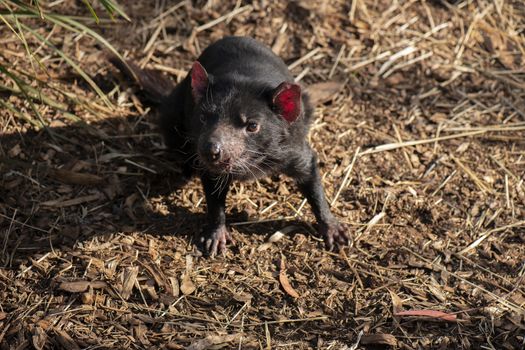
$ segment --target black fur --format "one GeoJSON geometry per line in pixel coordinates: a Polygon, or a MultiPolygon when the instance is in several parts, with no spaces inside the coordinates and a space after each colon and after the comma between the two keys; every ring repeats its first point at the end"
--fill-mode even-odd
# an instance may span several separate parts
{"type": "MultiPolygon", "coordinates": [[[[283,61],[270,50],[253,39],[244,37],[226,37],[209,46],[198,59],[208,74],[209,81],[205,94],[197,100],[193,94],[191,73],[168,95],[159,96],[161,128],[168,146],[183,155],[186,175],[197,174],[202,180],[208,208],[207,224],[201,237],[204,251],[212,255],[224,249],[230,237],[225,225],[225,199],[230,183],[235,180],[246,180],[258,178],[272,174],[283,173],[293,178],[310,204],[318,222],[320,233],[324,236],[328,249],[337,244],[346,244],[348,240],[345,230],[332,215],[323,192],[315,154],[307,143],[306,137],[313,118],[312,108],[305,92],[301,96],[301,112],[295,121],[289,123],[277,112],[272,100],[277,87],[284,82],[294,83],[293,78],[283,61]],[[220,145],[222,162],[210,161],[209,153],[210,145],[220,145]],[[247,122],[255,122],[258,126],[258,133],[247,132],[247,122]]],[[[159,95],[158,86],[149,86],[155,82],[150,71],[142,71],[131,65],[133,72],[142,88],[159,95]]]]}

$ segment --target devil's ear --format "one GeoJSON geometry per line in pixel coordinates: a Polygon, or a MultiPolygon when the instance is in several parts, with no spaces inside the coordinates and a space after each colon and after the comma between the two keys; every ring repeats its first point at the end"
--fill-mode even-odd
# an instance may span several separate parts
{"type": "Polygon", "coordinates": [[[192,67],[191,72],[191,81],[192,95],[195,102],[198,102],[206,93],[207,88],[209,83],[208,75],[204,67],[197,61],[195,61],[192,67]]]}
{"type": "Polygon", "coordinates": [[[287,82],[283,82],[274,90],[272,99],[272,103],[274,108],[280,116],[284,119],[290,124],[294,122],[299,116],[301,112],[301,89],[299,85],[287,82]]]}

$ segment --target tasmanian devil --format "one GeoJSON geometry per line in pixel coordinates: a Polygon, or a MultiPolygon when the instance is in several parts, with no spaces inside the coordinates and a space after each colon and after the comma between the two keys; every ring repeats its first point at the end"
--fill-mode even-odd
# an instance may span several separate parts
{"type": "Polygon", "coordinates": [[[245,37],[225,37],[206,48],[195,62],[186,78],[174,88],[150,71],[142,70],[131,63],[125,64],[113,58],[113,63],[133,77],[148,94],[159,100],[161,126],[167,146],[185,155],[186,172],[199,175],[204,189],[207,205],[207,222],[199,239],[205,253],[212,255],[224,250],[231,237],[225,222],[225,200],[231,181],[255,179],[269,175],[282,173],[294,179],[298,187],[309,203],[317,220],[318,231],[325,241],[328,249],[348,243],[348,236],[344,228],[331,213],[323,191],[315,154],[309,145],[306,138],[313,116],[307,95],[294,80],[285,63],[268,48],[253,39],[245,37]]]}

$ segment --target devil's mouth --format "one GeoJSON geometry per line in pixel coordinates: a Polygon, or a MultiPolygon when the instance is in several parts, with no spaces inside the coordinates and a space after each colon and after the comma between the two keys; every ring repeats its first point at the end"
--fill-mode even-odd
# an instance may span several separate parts
{"type": "Polygon", "coordinates": [[[229,173],[233,170],[234,166],[234,161],[230,158],[225,158],[227,159],[223,159],[216,162],[207,162],[207,165],[208,169],[214,172],[225,173],[229,173]]]}
{"type": "Polygon", "coordinates": [[[233,163],[231,159],[232,158],[227,158],[227,159],[219,161],[217,164],[217,166],[218,168],[224,170],[222,171],[230,172],[233,168],[233,163]]]}

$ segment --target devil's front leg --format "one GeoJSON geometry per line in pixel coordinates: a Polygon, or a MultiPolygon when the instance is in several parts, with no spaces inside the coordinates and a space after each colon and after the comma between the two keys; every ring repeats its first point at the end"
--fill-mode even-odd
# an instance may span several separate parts
{"type": "Polygon", "coordinates": [[[287,171],[288,175],[295,179],[298,187],[309,203],[316,218],[318,227],[317,228],[319,233],[324,239],[327,249],[331,250],[334,248],[334,244],[340,246],[348,244],[349,240],[346,227],[340,223],[334,216],[331,211],[325,196],[317,163],[317,158],[313,150],[306,144],[301,153],[296,157],[291,158],[292,161],[287,171]]]}
{"type": "Polygon", "coordinates": [[[201,248],[206,255],[213,256],[218,253],[225,251],[227,243],[233,240],[226,227],[225,206],[225,202],[231,181],[229,177],[225,178],[215,178],[207,174],[202,174],[201,181],[204,189],[207,205],[207,222],[203,230],[200,240],[201,248]]]}

